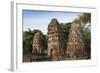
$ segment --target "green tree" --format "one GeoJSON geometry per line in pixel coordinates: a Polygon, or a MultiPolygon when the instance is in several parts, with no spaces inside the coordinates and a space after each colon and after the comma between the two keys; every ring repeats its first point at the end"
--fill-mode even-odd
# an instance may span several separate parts
{"type": "Polygon", "coordinates": [[[81,30],[83,37],[83,39],[85,44],[85,48],[88,54],[89,58],[90,58],[91,48],[91,13],[83,13],[80,17],[79,15],[79,19],[81,22],[81,30]]]}
{"type": "Polygon", "coordinates": [[[43,47],[42,45],[43,49],[43,53],[46,54],[48,53],[46,53],[47,51],[47,36],[45,35],[41,35],[43,36],[42,43],[43,47]]]}
{"type": "Polygon", "coordinates": [[[79,16],[79,20],[81,21],[82,32],[83,31],[86,29],[90,29],[91,25],[91,13],[83,13],[83,14],[79,16]]]}
{"type": "Polygon", "coordinates": [[[67,43],[68,41],[68,36],[70,31],[71,23],[72,22],[67,23],[63,24],[65,23],[60,24],[62,25],[63,35],[64,42],[67,43]]]}
{"type": "Polygon", "coordinates": [[[79,15],[80,21],[84,24],[85,24],[89,22],[91,22],[91,13],[83,13],[80,17],[79,15]]]}

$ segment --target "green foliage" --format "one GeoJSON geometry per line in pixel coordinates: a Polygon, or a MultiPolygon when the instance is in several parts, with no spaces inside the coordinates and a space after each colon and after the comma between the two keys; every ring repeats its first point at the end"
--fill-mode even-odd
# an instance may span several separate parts
{"type": "Polygon", "coordinates": [[[80,16],[79,17],[80,22],[81,20],[81,25],[83,31],[85,28],[89,28],[91,25],[90,26],[91,22],[91,13],[84,13],[80,16]],[[88,27],[87,24],[87,23],[89,23],[88,27]]]}
{"type": "MultiPolygon", "coordinates": [[[[81,30],[83,37],[83,38],[85,45],[85,50],[87,51],[88,55],[90,55],[91,51],[91,14],[89,13],[83,13],[83,15],[79,16],[79,20],[81,21],[81,30]]],[[[89,57],[90,57],[91,56],[89,56],[89,57]]]]}
{"type": "Polygon", "coordinates": [[[43,45],[42,43],[44,50],[47,50],[47,36],[45,35],[43,35],[43,43],[42,41],[43,45]]]}
{"type": "Polygon", "coordinates": [[[65,23],[60,24],[62,25],[63,35],[64,43],[66,44],[68,41],[68,36],[70,31],[71,23],[70,22],[68,23],[63,24],[65,23]]]}
{"type": "Polygon", "coordinates": [[[91,31],[87,29],[89,28],[85,28],[83,32],[82,30],[83,39],[85,44],[85,49],[87,52],[90,58],[91,48],[91,31]]]}
{"type": "Polygon", "coordinates": [[[80,21],[84,24],[89,23],[87,22],[91,22],[91,13],[83,13],[83,15],[79,16],[80,21]]]}

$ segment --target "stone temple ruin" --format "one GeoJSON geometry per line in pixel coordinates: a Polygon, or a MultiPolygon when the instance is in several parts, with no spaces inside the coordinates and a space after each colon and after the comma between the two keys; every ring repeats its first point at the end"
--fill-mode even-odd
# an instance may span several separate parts
{"type": "Polygon", "coordinates": [[[48,26],[48,54],[49,58],[52,58],[52,60],[59,60],[63,58],[64,56],[64,51],[63,44],[63,40],[62,35],[63,37],[62,30],[61,26],[57,20],[58,19],[52,19],[49,25],[48,26]]]}
{"type": "Polygon", "coordinates": [[[32,53],[35,54],[41,54],[42,52],[42,37],[40,32],[38,32],[40,31],[36,32],[34,37],[33,40],[33,46],[32,53]]]}
{"type": "Polygon", "coordinates": [[[70,34],[69,32],[69,37],[67,45],[67,49],[66,53],[68,58],[81,58],[85,57],[86,52],[85,52],[84,48],[86,48],[84,46],[83,37],[81,33],[81,25],[80,21],[76,20],[71,24],[70,34]]]}
{"type": "MultiPolygon", "coordinates": [[[[83,37],[81,31],[81,24],[79,20],[76,20],[72,22],[71,27],[69,33],[69,35],[68,42],[65,43],[67,43],[66,47],[64,47],[64,43],[65,45],[63,35],[62,28],[61,24],[56,20],[58,19],[53,18],[55,19],[52,19],[48,26],[47,39],[48,39],[47,42],[48,40],[47,45],[47,57],[52,60],[63,60],[67,58],[80,59],[84,59],[82,58],[86,59],[86,51],[84,49],[85,47],[83,46],[85,46],[83,41],[83,37]]],[[[43,49],[42,46],[42,37],[40,32],[36,32],[38,33],[35,33],[35,35],[33,39],[33,46],[32,53],[35,54],[41,54],[43,49]]]]}

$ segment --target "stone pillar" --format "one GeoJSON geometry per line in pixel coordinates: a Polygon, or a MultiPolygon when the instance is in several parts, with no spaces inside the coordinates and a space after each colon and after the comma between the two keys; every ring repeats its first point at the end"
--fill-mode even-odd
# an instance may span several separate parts
{"type": "Polygon", "coordinates": [[[84,47],[83,37],[81,31],[81,24],[79,20],[75,20],[71,25],[70,34],[69,32],[69,37],[67,45],[67,49],[66,54],[68,58],[84,58],[85,57],[85,53],[83,52],[85,52],[84,47]]]}
{"type": "Polygon", "coordinates": [[[42,36],[40,32],[38,32],[40,31],[36,32],[33,38],[33,46],[32,53],[35,54],[41,54],[42,52],[42,36]]]}
{"type": "Polygon", "coordinates": [[[58,19],[52,19],[49,25],[48,26],[48,57],[52,59],[53,60],[62,60],[64,56],[64,52],[63,43],[64,45],[62,35],[62,30],[61,26],[57,20],[58,19]]]}

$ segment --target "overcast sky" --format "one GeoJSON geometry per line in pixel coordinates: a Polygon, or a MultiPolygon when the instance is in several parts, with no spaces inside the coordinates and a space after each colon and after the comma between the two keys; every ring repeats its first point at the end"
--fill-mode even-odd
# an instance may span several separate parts
{"type": "Polygon", "coordinates": [[[52,18],[58,18],[56,19],[60,22],[58,23],[64,23],[71,22],[80,15],[83,13],[80,13],[76,12],[78,13],[74,12],[62,12],[48,11],[43,11],[29,10],[23,10],[23,30],[28,30],[28,28],[33,29],[31,30],[37,29],[41,30],[44,34],[47,34],[47,29],[48,25],[50,22],[52,18]]]}

